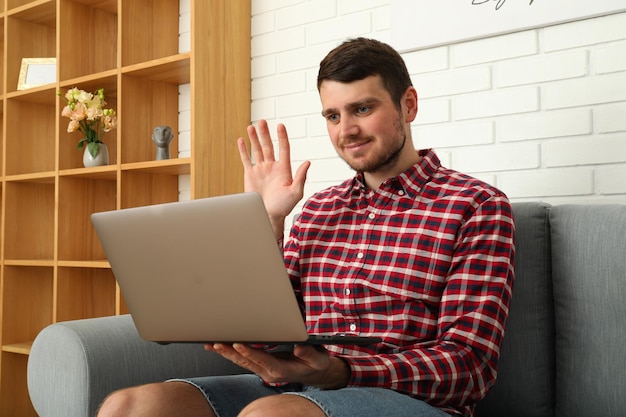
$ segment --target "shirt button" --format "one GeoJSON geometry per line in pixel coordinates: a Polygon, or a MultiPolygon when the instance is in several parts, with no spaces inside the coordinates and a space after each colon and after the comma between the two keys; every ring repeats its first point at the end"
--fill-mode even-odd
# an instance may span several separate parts
{"type": "Polygon", "coordinates": [[[398,195],[403,196],[404,196],[405,192],[403,190],[399,190],[398,195]]]}
{"type": "Polygon", "coordinates": [[[350,324],[349,328],[352,332],[356,331],[357,327],[356,324],[352,323],[354,324],[350,324]]]}
{"type": "Polygon", "coordinates": [[[357,258],[360,259],[362,259],[364,256],[365,255],[361,252],[357,254],[357,258]]]}
{"type": "Polygon", "coordinates": [[[345,296],[346,295],[350,295],[351,294],[351,290],[348,288],[347,287],[344,291],[345,296]]]}
{"type": "Polygon", "coordinates": [[[369,213],[368,218],[372,220],[375,218],[375,214],[373,213],[369,213]]]}

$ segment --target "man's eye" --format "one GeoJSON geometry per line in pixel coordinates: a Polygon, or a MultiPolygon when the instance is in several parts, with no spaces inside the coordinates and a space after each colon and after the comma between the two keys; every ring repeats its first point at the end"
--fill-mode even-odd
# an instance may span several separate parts
{"type": "Polygon", "coordinates": [[[360,106],[362,107],[357,108],[357,113],[360,114],[365,114],[369,112],[370,111],[370,107],[364,106],[360,106]]]}
{"type": "Polygon", "coordinates": [[[336,114],[331,114],[326,117],[328,122],[337,122],[339,120],[339,116],[336,114]]]}

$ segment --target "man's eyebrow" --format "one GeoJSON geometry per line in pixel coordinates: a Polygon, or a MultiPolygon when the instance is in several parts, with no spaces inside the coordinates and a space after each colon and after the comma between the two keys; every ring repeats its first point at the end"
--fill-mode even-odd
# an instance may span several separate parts
{"type": "Polygon", "coordinates": [[[337,113],[336,109],[332,108],[330,108],[322,111],[322,113],[321,113],[323,117],[327,117],[328,115],[337,113]]]}
{"type": "MultiPolygon", "coordinates": [[[[377,98],[373,97],[369,97],[364,99],[349,103],[344,106],[347,109],[353,109],[365,106],[370,106],[381,102],[381,100],[377,98]]],[[[334,114],[338,112],[338,110],[334,108],[330,108],[322,111],[322,116],[326,117],[331,114],[334,114]]]]}
{"type": "Polygon", "coordinates": [[[346,107],[348,108],[352,108],[352,109],[366,106],[370,106],[374,104],[380,103],[381,101],[380,99],[373,97],[370,97],[357,101],[353,103],[349,103],[346,107]]]}

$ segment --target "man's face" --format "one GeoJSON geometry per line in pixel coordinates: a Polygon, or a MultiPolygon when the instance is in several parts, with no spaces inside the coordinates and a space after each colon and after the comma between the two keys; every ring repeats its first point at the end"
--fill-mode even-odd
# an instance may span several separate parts
{"type": "Polygon", "coordinates": [[[322,113],[327,122],[327,127],[331,141],[340,157],[355,171],[370,173],[382,173],[393,169],[404,149],[406,143],[405,118],[392,101],[390,94],[383,86],[379,76],[371,76],[364,79],[348,83],[324,80],[320,87],[320,96],[323,109],[322,113]]]}

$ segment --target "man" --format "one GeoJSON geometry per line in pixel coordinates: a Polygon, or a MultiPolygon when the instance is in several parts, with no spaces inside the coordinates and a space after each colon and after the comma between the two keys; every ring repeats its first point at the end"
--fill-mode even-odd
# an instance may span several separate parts
{"type": "MultiPolygon", "coordinates": [[[[318,87],[329,136],[339,156],[356,171],[356,177],[317,193],[307,201],[284,247],[284,258],[297,296],[302,302],[309,331],[316,333],[343,333],[380,336],[384,342],[371,346],[329,346],[322,350],[307,346],[295,346],[292,358],[279,357],[245,344],[213,344],[206,347],[254,373],[250,375],[199,378],[138,387],[112,394],[103,404],[100,415],[151,416],[326,416],[349,417],[473,415],[474,404],[483,397],[495,381],[499,353],[510,301],[513,276],[513,224],[510,205],[502,192],[476,179],[442,167],[433,150],[415,151],[409,125],[417,115],[418,99],[401,56],[386,44],[361,38],[347,41],[329,53],[319,66],[318,87]]],[[[245,189],[262,194],[278,243],[282,245],[285,219],[302,197],[309,162],[303,163],[292,177],[288,137],[284,125],[278,125],[279,159],[275,157],[267,122],[260,121],[257,129],[248,127],[254,165],[242,138],[238,142],[245,173],[245,189]]]]}

